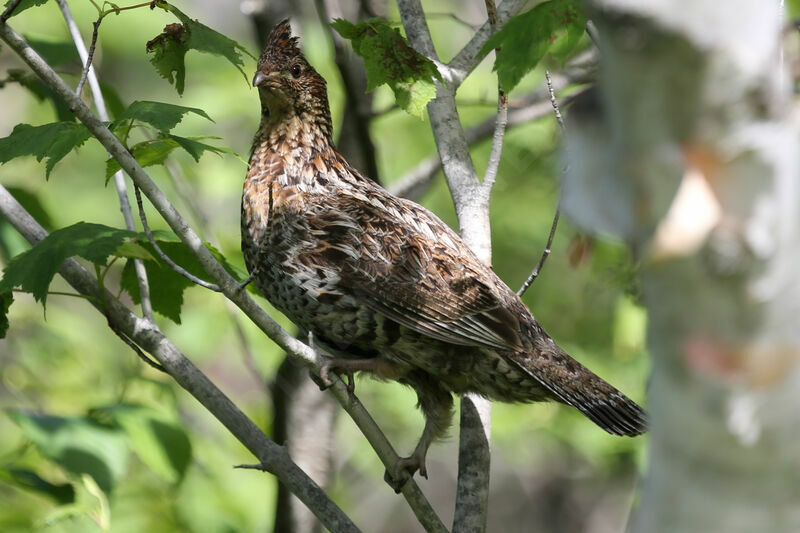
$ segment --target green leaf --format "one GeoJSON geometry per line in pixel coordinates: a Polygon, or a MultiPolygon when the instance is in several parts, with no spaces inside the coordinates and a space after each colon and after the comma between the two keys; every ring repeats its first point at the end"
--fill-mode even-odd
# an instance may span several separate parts
{"type": "Polygon", "coordinates": [[[40,101],[49,101],[53,106],[58,120],[64,122],[75,122],[76,118],[63,100],[58,96],[39,78],[30,72],[20,69],[9,69],[7,72],[8,76],[6,82],[12,82],[17,83],[28,91],[36,98],[40,101]]]}
{"type": "Polygon", "coordinates": [[[153,54],[150,60],[161,76],[174,85],[179,94],[183,94],[185,79],[185,54],[191,49],[224,57],[241,72],[246,82],[250,82],[243,69],[244,65],[241,52],[253,57],[246,49],[233,40],[221,34],[199,22],[190,18],[174,6],[164,2],[159,2],[155,5],[172,13],[180,20],[180,24],[176,23],[167,25],[162,33],[147,43],[146,48],[147,52],[153,54]]]}
{"type": "Polygon", "coordinates": [[[54,484],[47,481],[42,478],[36,473],[30,470],[17,468],[8,468],[3,471],[8,482],[24,489],[34,491],[52,498],[58,503],[62,505],[73,503],[75,500],[75,492],[74,487],[70,484],[54,484]]]}
{"type": "Polygon", "coordinates": [[[255,59],[246,49],[233,40],[200,23],[196,20],[191,19],[174,6],[170,4],[169,9],[182,23],[185,31],[188,35],[187,47],[191,49],[224,57],[241,72],[246,82],[250,83],[248,77],[243,69],[244,63],[240,51],[255,59]]]}
{"type": "Polygon", "coordinates": [[[45,40],[25,34],[24,38],[33,49],[52,67],[60,66],[71,61],[79,61],[79,56],[74,43],[66,41],[57,41],[45,40]]]}
{"type": "MultiPolygon", "coordinates": [[[[169,154],[178,147],[178,144],[170,139],[158,138],[152,140],[144,141],[135,145],[131,148],[131,152],[140,165],[140,166],[145,167],[164,163],[169,154]]],[[[106,171],[105,176],[107,180],[122,168],[119,163],[115,158],[109,158],[106,162],[106,171]]]]}
{"type": "Polygon", "coordinates": [[[17,285],[24,291],[32,293],[35,299],[45,304],[49,285],[64,260],[73,256],[78,255],[96,264],[104,265],[109,255],[113,255],[125,240],[137,236],[135,232],[113,228],[98,224],[80,222],[71,226],[55,231],[35,246],[11,259],[3,272],[3,277],[0,281],[0,293],[9,291],[17,285]]]}
{"type": "Polygon", "coordinates": [[[123,114],[125,107],[116,89],[108,85],[101,83],[100,85],[103,98],[110,116],[115,119],[123,114]]]}
{"type": "Polygon", "coordinates": [[[794,18],[800,16],[800,0],[787,0],[786,4],[786,8],[790,17],[794,18]]]}
{"type": "Polygon", "coordinates": [[[9,327],[8,311],[13,301],[13,293],[9,292],[0,293],[0,339],[5,338],[9,327]]]}
{"type": "Polygon", "coordinates": [[[184,429],[175,421],[160,411],[143,406],[121,404],[105,409],[123,429],[128,436],[131,447],[141,460],[160,476],[169,482],[176,483],[181,481],[191,460],[191,443],[184,429]]]}
{"type": "MultiPolygon", "coordinates": [[[[167,157],[177,148],[183,148],[197,161],[206,150],[217,154],[228,153],[236,155],[231,149],[216,147],[197,141],[208,137],[185,138],[168,134],[166,136],[151,140],[141,142],[132,147],[131,152],[142,167],[163,164],[167,157]]],[[[106,181],[121,168],[117,160],[110,157],[106,162],[106,181]]]]}
{"type": "Polygon", "coordinates": [[[526,74],[536,66],[546,53],[550,52],[557,60],[563,60],[574,48],[585,29],[586,19],[580,9],[579,0],[551,0],[537,5],[532,9],[509,20],[498,33],[491,37],[481,51],[481,56],[500,46],[493,68],[497,71],[501,86],[507,91],[512,90],[526,74]]]}
{"type": "Polygon", "coordinates": [[[9,415],[21,428],[26,436],[44,456],[76,475],[89,474],[105,493],[110,493],[114,485],[123,475],[127,468],[129,452],[124,433],[116,428],[101,425],[85,417],[63,417],[33,414],[20,411],[10,411],[9,415]]]}
{"type": "Polygon", "coordinates": [[[47,157],[46,170],[46,177],[48,177],[56,163],[65,157],[71,150],[80,146],[91,136],[87,128],[81,124],[73,122],[56,122],[38,126],[33,126],[26,124],[18,124],[8,137],[0,138],[0,164],[5,163],[17,157],[28,155],[33,155],[39,161],[47,157]]]}
{"type": "MultiPolygon", "coordinates": [[[[6,186],[6,190],[13,196],[32,217],[48,231],[52,230],[53,226],[53,222],[51,217],[40,200],[39,196],[24,188],[12,186],[6,186]]],[[[0,218],[4,218],[1,214],[0,218]]]]}
{"type": "MultiPolygon", "coordinates": [[[[186,288],[194,286],[194,283],[176,272],[162,261],[145,261],[151,293],[151,302],[154,310],[163,316],[179,324],[181,323],[180,314],[183,302],[183,293],[186,288]]],[[[175,235],[167,236],[162,233],[156,240],[160,249],[176,263],[192,274],[205,279],[207,275],[190,250],[175,235]]],[[[128,292],[136,304],[140,303],[139,289],[132,261],[128,261],[123,270],[120,282],[122,288],[128,292]]],[[[212,246],[207,244],[208,248],[229,272],[239,279],[245,279],[241,271],[229,264],[224,256],[212,246]]],[[[142,246],[153,254],[157,255],[148,242],[141,242],[142,246]]]]}
{"type": "MultiPolygon", "coordinates": [[[[12,17],[27,9],[44,4],[48,0],[22,0],[13,12],[12,17]]],[[[15,0],[9,0],[5,3],[3,11],[15,0]]]]}
{"type": "Polygon", "coordinates": [[[87,513],[95,520],[101,531],[106,532],[110,530],[110,506],[108,496],[111,487],[107,490],[100,486],[91,475],[85,473],[81,475],[82,488],[90,495],[94,497],[96,504],[87,509],[87,513]]]}
{"type": "Polygon", "coordinates": [[[230,154],[239,157],[234,151],[224,147],[217,147],[200,142],[198,141],[205,139],[219,139],[219,137],[191,137],[189,138],[181,137],[170,134],[168,137],[177,143],[182,148],[192,156],[194,160],[198,162],[203,153],[207,151],[221,156],[224,153],[230,154]]]}
{"type": "Polygon", "coordinates": [[[146,249],[139,244],[133,241],[125,241],[114,251],[113,255],[118,257],[135,258],[156,261],[155,257],[146,249]]]}
{"type": "Polygon", "coordinates": [[[146,53],[151,54],[150,61],[162,77],[175,86],[179,95],[183,94],[185,83],[185,55],[188,50],[186,43],[187,38],[182,25],[177,23],[166,25],[161,34],[146,43],[146,53]]]}
{"type": "Polygon", "coordinates": [[[186,114],[193,113],[209,120],[213,122],[206,112],[200,109],[159,102],[147,101],[135,101],[124,111],[112,125],[111,128],[117,130],[127,119],[136,120],[150,125],[165,133],[168,132],[180,123],[186,114]]]}
{"type": "Polygon", "coordinates": [[[351,41],[354,51],[364,59],[367,77],[367,91],[371,91],[379,85],[386,84],[393,90],[398,105],[410,114],[422,118],[424,109],[428,102],[435,97],[436,91],[434,79],[443,80],[434,63],[414,50],[398,30],[382,19],[373,19],[355,24],[342,19],[337,19],[331,25],[343,37],[351,41]]]}
{"type": "MultiPolygon", "coordinates": [[[[180,313],[183,301],[183,291],[194,284],[173,270],[170,266],[161,261],[155,262],[149,261],[145,263],[151,294],[151,301],[154,311],[178,324],[181,324],[180,313]]],[[[158,247],[174,261],[188,271],[196,275],[203,275],[199,266],[189,250],[181,242],[168,242],[157,240],[158,247]]],[[[140,303],[141,299],[132,261],[128,261],[125,266],[120,281],[121,287],[129,293],[136,304],[140,303]]],[[[152,254],[156,253],[149,244],[143,244],[152,254]]]]}

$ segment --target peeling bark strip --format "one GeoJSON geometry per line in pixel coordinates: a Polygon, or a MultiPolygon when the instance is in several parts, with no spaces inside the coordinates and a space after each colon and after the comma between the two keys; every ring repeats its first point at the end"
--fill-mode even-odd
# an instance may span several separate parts
{"type": "Polygon", "coordinates": [[[779,84],[783,66],[780,62],[781,13],[778,2],[743,0],[723,4],[707,0],[679,4],[655,1],[599,0],[592,3],[602,57],[601,82],[605,106],[570,116],[576,121],[566,134],[570,171],[565,183],[564,212],[585,227],[618,235],[629,241],[641,258],[644,296],[650,317],[649,346],[654,358],[650,397],[652,424],[649,474],[631,530],[637,533],[696,532],[795,532],[800,530],[800,500],[797,489],[800,382],[800,329],[797,319],[800,295],[796,265],[800,264],[800,191],[797,162],[798,128],[788,108],[786,87],[779,84]]]}

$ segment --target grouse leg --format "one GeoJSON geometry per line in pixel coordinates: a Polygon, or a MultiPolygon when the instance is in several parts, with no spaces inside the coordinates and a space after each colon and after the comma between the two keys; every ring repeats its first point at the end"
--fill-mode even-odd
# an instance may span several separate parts
{"type": "Polygon", "coordinates": [[[444,436],[452,421],[453,411],[453,399],[451,393],[439,385],[433,377],[422,371],[415,371],[402,378],[400,382],[411,386],[417,393],[419,405],[424,415],[426,420],[422,435],[414,451],[409,457],[401,458],[397,461],[391,471],[387,470],[384,477],[385,481],[398,493],[415,472],[419,471],[420,475],[427,479],[426,457],[428,449],[432,442],[444,436]]]}
{"type": "Polygon", "coordinates": [[[397,374],[398,365],[380,357],[376,357],[361,359],[339,358],[334,358],[326,357],[323,362],[320,368],[319,377],[322,384],[320,389],[324,390],[333,385],[333,381],[330,376],[330,372],[334,372],[348,376],[348,383],[347,387],[349,392],[354,392],[354,373],[360,371],[365,371],[373,373],[382,378],[390,378],[397,374]]]}

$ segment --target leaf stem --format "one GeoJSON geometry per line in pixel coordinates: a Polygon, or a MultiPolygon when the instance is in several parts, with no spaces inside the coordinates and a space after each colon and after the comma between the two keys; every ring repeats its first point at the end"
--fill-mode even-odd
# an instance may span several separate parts
{"type": "MultiPolygon", "coordinates": [[[[135,9],[143,7],[148,7],[153,5],[153,1],[149,1],[133,5],[121,7],[114,7],[102,12],[103,17],[104,16],[111,13],[117,14],[122,11],[135,9]]],[[[109,3],[108,2],[104,2],[104,5],[109,3]]]]}
{"type": "MultiPolygon", "coordinates": [[[[100,300],[94,297],[94,296],[77,293],[73,293],[60,291],[47,291],[47,296],[62,296],[73,297],[87,300],[97,302],[100,300]]],[[[28,293],[30,292],[20,289],[12,289],[12,292],[23,293],[28,293]]]]}
{"type": "Polygon", "coordinates": [[[13,0],[3,12],[0,16],[0,24],[5,24],[8,18],[10,18],[15,10],[21,2],[21,0],[13,0]]]}

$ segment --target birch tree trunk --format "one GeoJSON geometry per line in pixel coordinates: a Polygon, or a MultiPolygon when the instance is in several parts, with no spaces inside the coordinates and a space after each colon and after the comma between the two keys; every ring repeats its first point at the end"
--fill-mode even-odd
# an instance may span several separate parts
{"type": "Polygon", "coordinates": [[[595,0],[591,7],[602,58],[600,105],[579,105],[573,110],[566,144],[570,168],[564,187],[564,212],[587,228],[620,236],[631,244],[641,260],[643,299],[650,316],[649,346],[654,362],[648,402],[652,418],[649,470],[631,527],[633,532],[795,532],[800,530],[800,371],[800,294],[797,269],[800,250],[800,195],[797,163],[798,129],[781,82],[781,8],[777,1],[739,0],[722,4],[711,0],[669,1],[595,0]]]}

